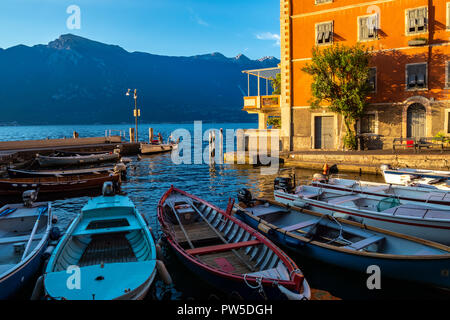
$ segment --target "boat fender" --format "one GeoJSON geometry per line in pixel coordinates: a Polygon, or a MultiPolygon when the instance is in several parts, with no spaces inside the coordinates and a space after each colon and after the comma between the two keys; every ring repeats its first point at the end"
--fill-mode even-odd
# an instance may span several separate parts
{"type": "Polygon", "coordinates": [[[155,245],[156,251],[156,255],[158,260],[163,261],[164,261],[164,255],[163,255],[161,246],[158,241],[158,244],[155,245]]]}
{"type": "Polygon", "coordinates": [[[56,224],[58,222],[58,218],[57,215],[53,214],[52,217],[52,221],[51,219],[52,224],[56,224]]]}
{"type": "Polygon", "coordinates": [[[290,291],[290,290],[279,284],[278,283],[278,288],[282,294],[283,293],[286,296],[288,300],[309,300],[310,298],[310,289],[308,285],[307,284],[303,286],[304,290],[304,293],[302,294],[290,291]]]}
{"type": "Polygon", "coordinates": [[[50,235],[49,235],[51,240],[59,240],[59,239],[61,236],[61,232],[59,228],[55,226],[56,227],[52,227],[50,231],[50,235]]]}
{"type": "Polygon", "coordinates": [[[49,245],[46,249],[42,255],[42,258],[45,262],[48,258],[49,259],[53,252],[56,247],[57,246],[49,245]]]}
{"type": "Polygon", "coordinates": [[[266,234],[268,234],[268,233],[270,229],[270,227],[269,227],[263,223],[260,223],[258,226],[258,230],[266,234]]]}
{"type": "Polygon", "coordinates": [[[35,286],[31,295],[30,300],[39,300],[43,298],[45,294],[44,287],[44,279],[43,275],[41,275],[36,282],[35,286]]]}
{"type": "Polygon", "coordinates": [[[173,283],[172,279],[169,273],[166,268],[164,263],[160,260],[156,260],[156,265],[158,272],[159,275],[164,282],[164,283],[168,285],[172,285],[173,283]]]}

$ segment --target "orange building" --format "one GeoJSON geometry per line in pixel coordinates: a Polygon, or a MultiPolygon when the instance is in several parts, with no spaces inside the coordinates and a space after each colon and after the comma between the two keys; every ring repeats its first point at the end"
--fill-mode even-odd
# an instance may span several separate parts
{"type": "Polygon", "coordinates": [[[364,117],[358,121],[357,127],[360,134],[367,137],[369,148],[391,148],[394,137],[432,137],[441,132],[450,136],[450,105],[449,101],[450,87],[450,49],[449,45],[450,29],[450,1],[442,0],[281,0],[280,32],[281,42],[281,95],[277,105],[280,109],[282,146],[285,151],[291,151],[309,149],[342,149],[340,135],[344,129],[340,116],[326,110],[311,110],[308,102],[311,97],[311,77],[301,70],[311,59],[311,51],[314,46],[323,47],[338,43],[352,45],[360,42],[369,47],[373,55],[371,62],[371,81],[373,92],[369,98],[370,105],[367,109],[364,117]]]}

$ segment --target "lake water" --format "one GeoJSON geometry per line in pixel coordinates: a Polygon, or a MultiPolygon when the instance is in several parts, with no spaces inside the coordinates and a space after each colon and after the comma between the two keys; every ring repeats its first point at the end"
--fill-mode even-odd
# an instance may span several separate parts
{"type": "MultiPolygon", "coordinates": [[[[222,208],[226,207],[229,197],[236,197],[238,190],[245,187],[251,190],[254,196],[273,198],[273,181],[277,174],[269,175],[261,175],[260,168],[251,166],[218,165],[211,167],[207,164],[176,165],[172,163],[170,153],[161,155],[145,156],[139,161],[135,156],[128,170],[128,181],[123,183],[122,188],[136,205],[139,211],[144,214],[155,232],[160,235],[156,214],[157,203],[165,191],[172,185],[198,196],[222,208]]],[[[303,271],[308,281],[313,288],[327,291],[337,297],[344,299],[393,298],[449,298],[440,291],[404,282],[382,279],[382,290],[369,291],[365,283],[369,275],[359,274],[300,257],[290,252],[289,254],[303,271]]],[[[169,248],[164,247],[167,267],[174,280],[174,287],[168,287],[160,280],[156,281],[148,298],[169,299],[223,299],[228,298],[191,273],[174,257],[169,248]]],[[[79,125],[75,126],[54,126],[0,127],[0,141],[7,140],[40,139],[44,137],[55,138],[71,137],[73,131],[77,131],[81,137],[102,136],[106,130],[128,130],[129,125],[79,125]]],[[[54,201],[53,206],[59,219],[58,225],[63,231],[87,201],[88,197],[54,201]]],[[[192,124],[153,124],[140,126],[141,140],[148,140],[148,128],[153,127],[155,133],[160,132],[166,137],[177,129],[184,128],[192,132],[193,128],[192,124]]],[[[239,124],[222,124],[203,124],[203,130],[211,128],[235,129],[255,128],[255,123],[239,124]]],[[[296,169],[297,179],[309,179],[314,172],[306,170],[296,169]]],[[[380,177],[367,175],[361,177],[348,173],[349,178],[361,178],[366,180],[381,181],[380,177]]],[[[28,297],[32,289],[28,287],[22,296],[28,297]]],[[[206,140],[202,147],[206,147],[206,140]]]]}

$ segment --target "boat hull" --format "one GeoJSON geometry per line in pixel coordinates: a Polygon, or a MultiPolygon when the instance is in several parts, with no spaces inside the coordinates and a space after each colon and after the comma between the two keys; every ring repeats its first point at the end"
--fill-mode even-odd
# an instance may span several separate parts
{"type": "Polygon", "coordinates": [[[332,214],[336,213],[342,216],[346,217],[350,216],[358,222],[374,227],[393,231],[398,233],[405,234],[447,245],[450,245],[450,222],[428,221],[421,221],[404,217],[397,217],[390,215],[383,215],[373,212],[365,210],[359,210],[338,206],[309,199],[305,199],[295,195],[278,191],[274,191],[275,200],[281,203],[293,206],[302,207],[309,206],[314,208],[318,212],[324,214],[332,214]]]}
{"type": "Polygon", "coordinates": [[[256,290],[251,288],[242,281],[234,281],[228,278],[215,276],[215,275],[200,267],[189,259],[186,259],[183,253],[179,252],[169,240],[170,246],[175,253],[178,260],[194,274],[213,287],[220,290],[223,293],[229,295],[233,298],[236,298],[244,300],[263,300],[267,298],[269,300],[286,300],[286,296],[276,287],[272,286],[264,286],[264,294],[260,293],[256,290]]]}
{"type": "MultiPolygon", "coordinates": [[[[267,233],[262,233],[275,243],[283,247],[288,248],[301,255],[323,262],[363,273],[366,273],[369,266],[377,266],[380,268],[382,277],[411,281],[442,288],[450,288],[450,277],[448,276],[450,264],[450,258],[442,259],[426,259],[420,260],[416,259],[380,258],[343,252],[320,246],[300,240],[290,235],[279,230],[270,229],[267,233]]],[[[248,224],[252,227],[261,231],[259,227],[260,223],[257,219],[239,211],[235,214],[239,219],[248,224]]]]}
{"type": "Polygon", "coordinates": [[[140,150],[142,154],[156,154],[161,153],[170,152],[174,149],[175,149],[177,145],[169,144],[161,144],[163,145],[155,144],[141,144],[140,150]]]}
{"type": "Polygon", "coordinates": [[[24,285],[28,283],[39,270],[42,265],[42,257],[48,245],[48,238],[47,238],[37,252],[29,259],[22,265],[17,269],[6,275],[0,279],[0,300],[4,300],[12,297],[18,293],[22,289],[24,285]]]}
{"type": "Polygon", "coordinates": [[[88,164],[92,164],[106,162],[118,161],[121,155],[114,153],[107,153],[107,154],[79,156],[57,157],[51,157],[38,155],[36,158],[38,162],[41,167],[55,167],[74,166],[88,164]]]}
{"type": "MultiPolygon", "coordinates": [[[[441,200],[438,200],[437,197],[431,197],[427,198],[422,195],[418,194],[414,198],[411,192],[411,196],[402,195],[397,192],[395,194],[396,198],[405,202],[419,202],[431,204],[444,205],[450,205],[450,200],[448,200],[444,193],[441,200]]],[[[363,194],[372,196],[385,197],[395,195],[393,194],[386,194],[367,191],[364,189],[352,188],[341,185],[328,184],[322,183],[312,183],[313,187],[314,186],[335,190],[350,192],[359,194],[363,194]]],[[[431,192],[433,190],[428,190],[431,192]]]]}
{"type": "Polygon", "coordinates": [[[101,175],[99,176],[95,175],[67,177],[63,178],[49,178],[49,177],[41,179],[37,178],[25,179],[6,179],[0,180],[0,196],[21,196],[23,192],[31,189],[35,189],[39,188],[39,195],[82,191],[96,189],[102,190],[101,189],[104,183],[108,181],[115,182],[120,182],[120,174],[113,174],[111,175],[101,175]]]}

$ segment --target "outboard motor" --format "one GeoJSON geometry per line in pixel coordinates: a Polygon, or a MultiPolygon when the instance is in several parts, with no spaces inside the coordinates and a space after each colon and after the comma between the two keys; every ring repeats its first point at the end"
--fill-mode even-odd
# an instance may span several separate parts
{"type": "Polygon", "coordinates": [[[114,196],[115,194],[113,183],[110,181],[106,182],[105,182],[103,186],[102,191],[103,196],[114,196]]]}
{"type": "Polygon", "coordinates": [[[384,171],[387,170],[391,169],[390,165],[386,164],[382,164],[380,167],[380,169],[384,171]]]}
{"type": "Polygon", "coordinates": [[[121,179],[124,180],[126,180],[127,176],[127,167],[125,163],[119,162],[114,167],[114,171],[115,173],[119,173],[121,175],[121,179]]]}
{"type": "Polygon", "coordinates": [[[320,173],[317,173],[313,175],[313,182],[326,183],[327,183],[327,177],[324,175],[320,173]]]}
{"type": "Polygon", "coordinates": [[[22,196],[23,202],[25,207],[32,207],[33,204],[37,199],[38,192],[35,190],[28,190],[24,192],[23,192],[22,196]]]}
{"type": "Polygon", "coordinates": [[[251,192],[247,189],[245,188],[241,188],[243,189],[239,190],[237,198],[238,198],[238,201],[243,203],[247,205],[250,205],[253,199],[251,192]]]}
{"type": "Polygon", "coordinates": [[[276,177],[274,181],[274,190],[281,190],[287,193],[292,193],[294,189],[293,183],[291,178],[285,177],[276,177]]]}

